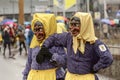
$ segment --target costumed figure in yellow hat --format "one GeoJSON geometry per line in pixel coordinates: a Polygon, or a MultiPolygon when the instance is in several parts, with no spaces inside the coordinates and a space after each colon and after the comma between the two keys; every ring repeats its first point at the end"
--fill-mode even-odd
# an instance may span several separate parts
{"type": "MultiPolygon", "coordinates": [[[[65,29],[65,24],[61,22],[58,22],[57,20],[57,33],[60,33],[67,32],[66,27],[65,29]]],[[[59,19],[59,21],[60,21],[60,20],[59,19]]]]}
{"type": "Polygon", "coordinates": [[[23,72],[23,80],[63,80],[65,72],[62,69],[61,71],[61,67],[65,65],[65,55],[66,55],[63,47],[61,46],[62,47],[58,47],[52,46],[54,47],[49,48],[49,52],[47,48],[44,48],[43,43],[45,40],[46,39],[51,35],[55,33],[56,33],[57,27],[55,18],[54,14],[37,13],[33,15],[33,19],[32,22],[31,27],[33,31],[34,35],[30,45],[30,47],[28,51],[28,58],[26,64],[26,66],[23,72]],[[42,52],[41,53],[38,51],[42,50],[42,52]],[[37,58],[38,57],[40,58],[37,58]]]}
{"type": "Polygon", "coordinates": [[[44,47],[49,48],[54,45],[57,46],[63,46],[67,48],[67,72],[65,78],[65,80],[98,80],[98,76],[94,74],[97,72],[101,69],[105,68],[111,65],[113,61],[113,58],[107,46],[95,36],[93,22],[92,17],[90,13],[76,12],[72,18],[70,19],[70,23],[69,30],[71,30],[67,33],[55,34],[46,39],[47,40],[43,43],[44,47]]]}

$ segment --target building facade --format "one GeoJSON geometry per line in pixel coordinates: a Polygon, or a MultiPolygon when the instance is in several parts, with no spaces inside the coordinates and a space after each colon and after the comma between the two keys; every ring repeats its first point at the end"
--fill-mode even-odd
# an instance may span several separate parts
{"type": "MultiPolygon", "coordinates": [[[[63,15],[63,10],[59,7],[54,5],[54,0],[24,0],[24,11],[25,19],[26,21],[30,20],[30,16],[33,16],[31,15],[37,12],[51,12],[56,14],[57,15],[61,14],[62,15],[63,15]]],[[[77,11],[87,12],[89,11],[93,12],[94,11],[101,11],[101,14],[103,9],[104,0],[90,0],[92,1],[88,0],[76,0],[76,4],[75,4],[66,10],[64,12],[65,12],[65,16],[68,17],[72,16],[73,13],[77,11]],[[99,2],[99,6],[97,5],[99,2]]],[[[18,6],[19,0],[0,0],[0,16],[7,16],[9,18],[13,18],[17,19],[18,17],[19,12],[19,8],[18,6]]],[[[115,12],[120,9],[120,1],[118,0],[105,0],[107,4],[107,10],[110,15],[111,17],[111,15],[114,16],[115,12]]]]}

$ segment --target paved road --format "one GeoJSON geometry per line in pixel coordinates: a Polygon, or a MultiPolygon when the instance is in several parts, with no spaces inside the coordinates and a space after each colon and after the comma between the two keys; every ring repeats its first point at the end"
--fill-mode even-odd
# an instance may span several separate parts
{"type": "MultiPolygon", "coordinates": [[[[16,57],[16,59],[12,59],[7,57],[8,58],[4,59],[2,53],[0,53],[0,80],[22,80],[22,72],[25,66],[26,60],[26,56],[24,54],[20,56],[16,50],[15,52],[17,53],[15,57],[16,57]]],[[[114,80],[116,79],[111,79],[102,75],[98,74],[96,75],[98,75],[100,80],[114,80]]]]}
{"type": "Polygon", "coordinates": [[[22,72],[25,66],[26,58],[24,55],[20,56],[19,55],[18,53],[15,57],[17,58],[15,59],[9,58],[8,59],[8,55],[5,56],[7,56],[5,59],[1,53],[0,54],[0,80],[22,80],[22,72]]]}

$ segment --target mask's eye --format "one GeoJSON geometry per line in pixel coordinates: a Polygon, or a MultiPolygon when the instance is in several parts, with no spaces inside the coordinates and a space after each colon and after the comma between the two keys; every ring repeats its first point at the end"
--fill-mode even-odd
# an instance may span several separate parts
{"type": "Polygon", "coordinates": [[[76,27],[79,27],[81,25],[78,23],[76,23],[76,27]]]}
{"type": "Polygon", "coordinates": [[[70,23],[70,26],[79,27],[81,25],[78,23],[70,23]]]}
{"type": "Polygon", "coordinates": [[[38,28],[39,33],[40,32],[44,31],[44,29],[42,28],[38,28]]]}
{"type": "Polygon", "coordinates": [[[39,32],[43,31],[43,27],[39,26],[41,27],[35,27],[33,31],[35,32],[39,32]]]}
{"type": "Polygon", "coordinates": [[[38,29],[39,28],[43,29],[43,26],[42,25],[38,25],[38,29]]]}
{"type": "Polygon", "coordinates": [[[70,20],[70,25],[73,27],[79,27],[81,25],[80,18],[79,18],[75,16],[71,18],[73,19],[70,20]]]}

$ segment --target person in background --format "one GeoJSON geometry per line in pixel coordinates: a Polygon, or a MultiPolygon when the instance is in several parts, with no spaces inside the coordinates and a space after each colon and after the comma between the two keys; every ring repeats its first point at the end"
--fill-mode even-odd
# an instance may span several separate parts
{"type": "Polygon", "coordinates": [[[15,30],[14,30],[12,25],[9,25],[9,29],[10,29],[9,33],[11,41],[11,45],[14,49],[16,46],[16,37],[15,30]]]}
{"type": "Polygon", "coordinates": [[[28,26],[30,26],[29,30],[30,28],[28,35],[28,46],[29,48],[33,35],[33,31],[31,29],[31,25],[28,26]]]}
{"type": "Polygon", "coordinates": [[[18,29],[23,30],[24,30],[23,25],[19,24],[18,25],[18,29]]]}
{"type": "MultiPolygon", "coordinates": [[[[57,33],[60,33],[58,34],[62,33],[67,32],[67,29],[65,28],[65,24],[63,20],[57,20],[57,33]]],[[[66,66],[64,66],[62,67],[60,68],[66,72],[66,66]]],[[[64,49],[66,53],[66,48],[65,47],[61,47],[62,51],[64,49]]]]}
{"type": "Polygon", "coordinates": [[[9,35],[10,30],[9,26],[6,26],[4,29],[2,36],[3,42],[3,49],[4,47],[3,54],[4,58],[6,58],[6,55],[5,54],[7,46],[8,46],[9,52],[9,58],[11,58],[11,44],[10,33],[9,35]]]}
{"type": "Polygon", "coordinates": [[[51,53],[49,54],[48,50],[45,50],[42,46],[42,48],[41,47],[43,43],[48,37],[56,32],[57,28],[55,17],[55,15],[53,14],[37,13],[33,15],[33,18],[31,26],[33,33],[34,33],[33,38],[31,42],[30,47],[28,51],[28,58],[26,64],[26,66],[23,72],[23,80],[57,80],[55,79],[59,80],[63,80],[64,76],[64,71],[61,70],[61,66],[63,65],[64,67],[65,63],[65,55],[66,55],[64,50],[62,46],[60,47],[56,47],[54,46],[49,49],[51,53]],[[44,50],[42,51],[44,52],[40,54],[41,55],[35,56],[38,54],[39,54],[39,53],[40,49],[44,50]],[[36,57],[40,57],[42,58],[39,58],[36,62],[36,57]],[[44,53],[45,51],[45,54],[42,54],[44,53]]]}
{"type": "Polygon", "coordinates": [[[108,24],[104,23],[103,24],[103,30],[104,36],[107,40],[109,37],[109,33],[108,26],[109,28],[108,24]]]}
{"type": "Polygon", "coordinates": [[[57,33],[61,33],[66,32],[68,31],[66,30],[64,20],[62,23],[62,20],[57,20],[57,33]]]}
{"type": "MultiPolygon", "coordinates": [[[[102,69],[109,67],[112,63],[113,62],[113,58],[107,46],[95,36],[93,22],[92,17],[90,13],[89,13],[78,12],[74,14],[74,15],[70,20],[70,28],[68,33],[54,34],[47,38],[43,44],[43,47],[47,49],[51,48],[53,46],[63,46],[67,48],[67,63],[66,61],[67,67],[67,72],[65,78],[65,80],[99,80],[96,74],[95,73],[102,69]]],[[[38,55],[41,53],[43,53],[42,48],[40,52],[38,55]]],[[[39,59],[41,57],[35,57],[39,59]]]]}
{"type": "Polygon", "coordinates": [[[26,39],[26,41],[25,39],[26,43],[28,49],[29,45],[29,35],[30,29],[30,25],[26,25],[28,26],[25,26],[25,32],[24,30],[25,34],[24,34],[26,39]]]}
{"type": "Polygon", "coordinates": [[[27,55],[27,50],[25,42],[25,36],[23,32],[21,32],[23,31],[19,29],[18,32],[17,36],[19,39],[19,51],[21,56],[22,54],[22,49],[23,51],[22,46],[22,44],[25,51],[25,55],[27,55]]]}

